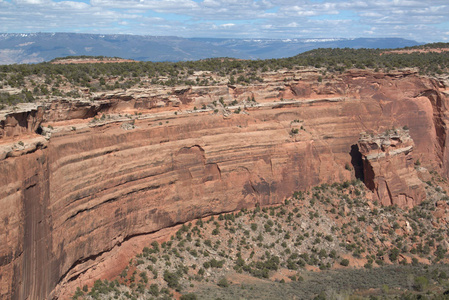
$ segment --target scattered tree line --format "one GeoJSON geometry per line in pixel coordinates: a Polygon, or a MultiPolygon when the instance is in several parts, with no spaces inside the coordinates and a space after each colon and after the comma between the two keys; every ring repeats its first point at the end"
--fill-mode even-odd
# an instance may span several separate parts
{"type": "MultiPolygon", "coordinates": [[[[177,62],[123,62],[119,64],[53,64],[49,62],[36,64],[0,65],[0,89],[6,87],[22,89],[21,95],[12,99],[4,95],[0,97],[0,103],[12,104],[25,101],[34,101],[35,96],[79,96],[79,89],[87,89],[91,92],[118,89],[126,89],[138,84],[143,80],[151,84],[171,86],[180,85],[200,85],[204,86],[217,84],[216,77],[225,78],[229,84],[249,84],[263,82],[262,74],[270,71],[275,72],[281,69],[288,69],[292,70],[307,67],[321,68],[328,72],[337,72],[341,73],[352,68],[363,69],[367,68],[387,72],[395,69],[408,68],[418,68],[421,74],[434,75],[446,73],[449,66],[449,52],[424,52],[396,53],[387,51],[383,49],[373,49],[328,48],[309,51],[289,58],[258,60],[241,60],[230,58],[214,58],[195,61],[177,62]],[[44,79],[39,82],[36,78],[44,79]]],[[[426,48],[449,48],[449,43],[435,43],[417,47],[426,48]]],[[[93,58],[87,56],[71,57],[72,58],[93,58]]],[[[101,55],[94,59],[105,59],[101,55]]]]}

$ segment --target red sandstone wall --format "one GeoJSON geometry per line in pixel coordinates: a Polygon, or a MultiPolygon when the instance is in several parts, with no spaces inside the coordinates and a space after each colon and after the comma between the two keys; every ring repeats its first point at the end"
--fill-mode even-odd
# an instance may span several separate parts
{"type": "MultiPolygon", "coordinates": [[[[53,135],[44,148],[16,157],[9,157],[0,161],[0,231],[0,259],[0,298],[33,299],[56,297],[87,270],[98,263],[96,259],[129,239],[202,216],[254,206],[279,203],[296,190],[303,190],[320,183],[348,180],[354,175],[344,167],[351,162],[351,146],[357,143],[361,131],[381,132],[394,126],[408,126],[415,144],[414,157],[420,159],[422,163],[448,172],[446,140],[446,99],[432,80],[409,75],[390,76],[361,73],[352,73],[322,84],[301,81],[289,84],[280,92],[268,83],[263,86],[226,89],[228,99],[246,99],[251,93],[261,102],[271,102],[273,96],[299,100],[286,106],[279,102],[275,105],[249,109],[247,114],[233,114],[227,117],[210,112],[161,116],[159,120],[136,120],[134,130],[123,130],[120,123],[112,123],[75,131],[62,131],[53,135]],[[310,102],[303,100],[324,97],[336,100],[310,102]],[[290,129],[304,127],[293,136],[290,129]]],[[[198,99],[192,90],[182,93],[184,103],[197,103],[198,99]]]]}

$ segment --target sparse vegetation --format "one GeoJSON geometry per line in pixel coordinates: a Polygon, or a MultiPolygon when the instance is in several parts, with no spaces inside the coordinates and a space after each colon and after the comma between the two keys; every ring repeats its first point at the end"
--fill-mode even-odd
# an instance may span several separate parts
{"type": "MultiPolygon", "coordinates": [[[[430,292],[441,295],[447,287],[440,282],[445,282],[449,268],[446,264],[449,256],[443,242],[449,231],[445,223],[437,222],[432,212],[435,208],[435,202],[444,198],[445,194],[432,185],[428,186],[429,200],[407,211],[394,207],[383,207],[375,203],[369,203],[364,196],[369,192],[359,180],[319,185],[307,192],[296,192],[280,206],[260,207],[210,217],[182,225],[169,241],[160,244],[155,241],[145,248],[113,282],[97,282],[87,293],[85,289],[76,291],[74,298],[80,299],[135,297],[168,297],[177,291],[184,295],[182,299],[207,299],[220,297],[226,299],[233,297],[237,294],[245,295],[247,284],[238,279],[239,274],[255,278],[252,284],[260,298],[285,297],[313,298],[321,293],[313,278],[321,278],[322,286],[333,286],[335,295],[342,295],[355,286],[358,290],[369,289],[371,294],[398,295],[417,295],[430,292]],[[317,273],[308,270],[319,268],[324,273],[317,273]],[[215,283],[216,289],[207,288],[209,283],[215,283]],[[437,263],[436,265],[423,265],[423,263],[437,263]],[[344,283],[342,278],[346,278],[349,282],[344,283]],[[406,221],[411,226],[406,228],[406,221]]],[[[435,174],[433,180],[440,178],[435,174]]]]}
{"type": "MultiPolygon", "coordinates": [[[[283,69],[314,68],[320,69],[322,74],[316,80],[321,83],[326,77],[326,73],[337,72],[341,73],[348,69],[355,68],[363,69],[368,68],[379,71],[389,72],[396,69],[409,68],[416,68],[423,74],[438,76],[447,73],[449,65],[447,58],[447,52],[425,52],[398,53],[377,49],[317,49],[288,58],[264,60],[237,60],[230,58],[217,58],[175,63],[167,62],[133,62],[92,64],[57,64],[47,63],[0,66],[0,87],[14,89],[7,92],[0,91],[0,105],[13,105],[23,102],[33,102],[37,100],[44,100],[50,97],[89,98],[92,93],[119,89],[124,90],[132,88],[153,85],[173,86],[180,85],[195,85],[204,86],[221,84],[240,85],[257,84],[263,82],[262,76],[265,72],[283,69]]],[[[94,58],[98,60],[107,60],[111,58],[99,57],[94,58]]],[[[253,94],[247,101],[256,102],[253,94]]],[[[433,48],[435,44],[430,44],[423,47],[433,48]]],[[[445,48],[449,48],[447,44],[437,44],[445,48]]]]}

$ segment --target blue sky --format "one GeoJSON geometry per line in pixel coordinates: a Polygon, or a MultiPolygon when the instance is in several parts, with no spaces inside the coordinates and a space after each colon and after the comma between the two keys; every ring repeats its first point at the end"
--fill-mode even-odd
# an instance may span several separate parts
{"type": "Polygon", "coordinates": [[[0,0],[0,32],[7,33],[51,32],[71,32],[117,34],[136,34],[164,36],[200,37],[253,38],[344,38],[367,37],[400,37],[425,42],[449,41],[449,0],[380,0],[376,1],[350,0],[67,0],[0,0]]]}

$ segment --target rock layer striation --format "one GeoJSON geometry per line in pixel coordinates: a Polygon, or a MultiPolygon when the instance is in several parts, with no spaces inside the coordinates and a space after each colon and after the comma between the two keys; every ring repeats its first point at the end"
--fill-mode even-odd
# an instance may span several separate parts
{"type": "MultiPolygon", "coordinates": [[[[280,203],[295,190],[305,190],[314,185],[352,179],[359,165],[352,149],[358,144],[360,132],[377,134],[390,128],[407,126],[414,143],[413,151],[394,156],[391,144],[384,155],[407,165],[381,182],[377,173],[371,178],[383,203],[410,206],[419,203],[421,190],[413,188],[405,172],[413,161],[419,158],[423,165],[448,175],[447,122],[447,100],[443,86],[435,80],[421,77],[411,72],[388,74],[354,71],[319,82],[317,72],[299,70],[265,75],[263,84],[242,86],[188,87],[159,87],[126,95],[121,94],[99,95],[93,103],[77,103],[58,100],[27,112],[6,114],[1,124],[0,167],[0,241],[0,298],[25,299],[64,298],[82,283],[96,278],[91,274],[108,256],[129,242],[168,227],[200,217],[261,205],[280,203]],[[380,183],[385,182],[392,196],[386,199],[380,183]],[[395,189],[397,181],[410,189],[395,189]]],[[[373,169],[391,170],[397,163],[385,167],[382,159],[367,159],[373,169]]],[[[410,141],[401,137],[398,146],[407,148],[410,141]]],[[[366,159],[374,149],[368,147],[364,154],[366,159]]]]}
{"type": "Polygon", "coordinates": [[[401,128],[386,130],[385,133],[374,136],[367,134],[362,134],[359,140],[358,145],[363,158],[363,167],[364,181],[367,187],[374,191],[381,204],[386,205],[397,205],[400,207],[411,207],[422,202],[426,198],[426,194],[423,183],[418,177],[418,173],[415,169],[415,161],[413,160],[412,153],[414,147],[414,143],[409,134],[408,130],[401,128]]]}

